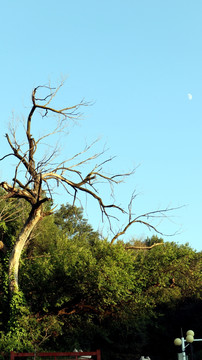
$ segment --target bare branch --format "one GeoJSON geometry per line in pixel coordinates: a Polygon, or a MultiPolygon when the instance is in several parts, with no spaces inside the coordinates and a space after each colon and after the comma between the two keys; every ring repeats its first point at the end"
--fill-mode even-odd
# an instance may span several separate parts
{"type": "MultiPolygon", "coordinates": [[[[103,202],[101,197],[97,195],[94,191],[93,191],[88,188],[82,186],[86,184],[90,185],[91,187],[90,181],[94,178],[93,174],[89,174],[84,178],[82,182],[78,183],[75,183],[60,175],[54,172],[52,173],[47,173],[42,175],[42,180],[48,181],[49,180],[55,180],[62,184],[64,183],[72,188],[75,192],[79,191],[87,193],[89,195],[98,201],[101,211],[109,220],[110,215],[107,213],[106,209],[109,208],[114,208],[119,210],[123,213],[125,212],[122,208],[116,205],[112,204],[105,205],[103,202]]],[[[75,196],[74,194],[74,198],[75,200],[75,196]]]]}
{"type": "Polygon", "coordinates": [[[8,154],[7,154],[1,158],[0,157],[0,161],[1,161],[10,156],[14,156],[14,154],[12,153],[8,154]]]}
{"type": "MultiPolygon", "coordinates": [[[[119,232],[112,238],[111,243],[112,245],[120,236],[125,234],[129,227],[135,223],[139,223],[143,225],[144,225],[150,229],[154,230],[157,234],[159,234],[163,236],[172,236],[176,235],[176,231],[174,234],[167,234],[163,233],[156,228],[155,226],[148,222],[141,219],[147,218],[148,219],[153,217],[157,218],[158,217],[165,218],[167,213],[183,207],[181,205],[180,207],[165,209],[148,212],[144,214],[142,214],[131,220],[131,214],[129,211],[129,221],[122,231],[119,232]]],[[[129,207],[131,207],[131,203],[130,202],[129,207]]]]}
{"type": "Polygon", "coordinates": [[[149,246],[134,246],[136,245],[125,246],[125,248],[126,250],[131,249],[147,250],[149,250],[153,248],[154,247],[162,245],[166,245],[163,243],[154,243],[153,245],[149,246]]]}
{"type": "Polygon", "coordinates": [[[29,119],[28,126],[28,133],[30,133],[29,125],[31,121],[32,116],[36,108],[37,109],[41,109],[45,111],[45,117],[49,111],[63,116],[65,118],[76,118],[81,114],[76,112],[81,106],[88,106],[89,104],[83,100],[79,103],[75,105],[59,109],[54,108],[49,106],[50,103],[56,95],[59,90],[63,85],[63,81],[56,89],[47,96],[43,98],[36,98],[36,93],[39,88],[45,88],[51,90],[55,89],[47,86],[39,86],[34,89],[32,93],[32,100],[33,106],[30,112],[28,119],[29,119]],[[44,101],[48,98],[49,98],[48,102],[43,105],[39,104],[35,101],[44,101]]]}
{"type": "Polygon", "coordinates": [[[29,203],[33,205],[33,198],[27,188],[22,190],[18,188],[16,188],[10,185],[6,182],[2,182],[1,181],[0,186],[8,193],[3,196],[4,199],[11,198],[22,198],[29,202],[29,203]]]}
{"type": "Polygon", "coordinates": [[[12,143],[8,134],[6,134],[6,137],[8,142],[10,146],[13,151],[13,155],[21,161],[27,170],[30,174],[31,175],[33,176],[34,174],[34,169],[26,159],[26,152],[23,157],[21,154],[20,156],[19,152],[20,148],[15,148],[12,143]]]}

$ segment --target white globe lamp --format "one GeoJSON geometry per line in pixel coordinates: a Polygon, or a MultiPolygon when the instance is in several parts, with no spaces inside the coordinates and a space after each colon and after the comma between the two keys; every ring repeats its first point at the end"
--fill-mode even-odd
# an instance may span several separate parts
{"type": "Polygon", "coordinates": [[[176,338],[174,341],[174,345],[179,346],[183,345],[182,344],[182,342],[180,338],[176,338]]]}
{"type": "Polygon", "coordinates": [[[186,335],[190,335],[194,337],[194,331],[192,330],[188,330],[186,333],[186,335]]]}

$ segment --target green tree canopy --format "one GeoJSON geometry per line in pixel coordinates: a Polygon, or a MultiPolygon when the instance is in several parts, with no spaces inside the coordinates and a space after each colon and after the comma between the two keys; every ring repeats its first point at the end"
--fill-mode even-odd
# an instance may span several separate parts
{"type": "MultiPolygon", "coordinates": [[[[2,353],[14,349],[18,351],[34,351],[34,349],[66,351],[78,348],[89,350],[101,348],[103,359],[120,359],[127,353],[129,359],[137,359],[144,354],[149,354],[153,360],[158,360],[158,355],[164,353],[165,346],[169,351],[164,357],[169,360],[175,356],[175,348],[171,346],[174,337],[179,336],[179,328],[193,328],[196,332],[200,327],[201,289],[201,266],[202,254],[194,251],[187,245],[179,245],[174,242],[166,242],[155,237],[141,241],[132,241],[129,245],[120,240],[115,244],[111,245],[107,239],[101,239],[83,217],[81,209],[74,208],[68,205],[62,205],[58,212],[43,219],[32,234],[32,241],[28,242],[24,250],[20,266],[19,280],[22,291],[20,308],[15,308],[15,303],[11,303],[11,310],[16,314],[7,325],[5,321],[8,310],[8,299],[5,295],[3,281],[1,288],[1,298],[5,314],[0,314],[1,322],[1,335],[0,346],[2,353]],[[145,251],[145,245],[151,246],[156,243],[162,243],[145,251]],[[138,243],[138,249],[128,247],[138,243]],[[154,345],[160,340],[160,345],[154,345]]],[[[5,263],[1,262],[0,270],[3,275],[5,263]]]]}

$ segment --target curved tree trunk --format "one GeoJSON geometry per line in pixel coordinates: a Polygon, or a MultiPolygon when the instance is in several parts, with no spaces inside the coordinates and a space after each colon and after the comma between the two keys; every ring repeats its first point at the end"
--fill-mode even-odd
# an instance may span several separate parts
{"type": "Polygon", "coordinates": [[[33,207],[26,222],[17,239],[10,256],[9,263],[9,285],[10,293],[13,294],[13,293],[18,291],[18,277],[19,267],[20,257],[23,249],[30,234],[36,225],[42,217],[42,205],[41,205],[37,208],[33,207]]]}

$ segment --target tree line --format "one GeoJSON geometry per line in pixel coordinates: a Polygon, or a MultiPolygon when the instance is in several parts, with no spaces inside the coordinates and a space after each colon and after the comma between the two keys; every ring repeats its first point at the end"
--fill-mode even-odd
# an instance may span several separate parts
{"type": "MultiPolygon", "coordinates": [[[[1,275],[0,286],[0,346],[2,357],[8,355],[9,351],[71,351],[75,348],[86,350],[102,349],[102,359],[139,359],[141,355],[148,355],[154,359],[160,359],[163,353],[166,360],[177,356],[172,340],[179,335],[181,329],[193,328],[196,333],[200,331],[201,321],[201,266],[202,254],[195,251],[187,245],[179,245],[174,242],[166,242],[161,238],[153,236],[142,241],[133,239],[127,244],[122,241],[112,244],[95,232],[84,217],[80,208],[68,204],[61,206],[58,211],[42,220],[35,229],[23,252],[20,262],[19,283],[21,290],[11,297],[8,290],[8,252],[1,252],[0,271],[1,275]],[[156,243],[162,246],[150,247],[156,243]]],[[[7,249],[11,248],[29,210],[21,200],[17,201],[21,216],[14,215],[17,209],[16,202],[11,202],[7,209],[13,219],[1,222],[1,235],[4,239],[7,249]]],[[[1,214],[6,207],[2,200],[1,205],[1,214]]]]}

